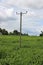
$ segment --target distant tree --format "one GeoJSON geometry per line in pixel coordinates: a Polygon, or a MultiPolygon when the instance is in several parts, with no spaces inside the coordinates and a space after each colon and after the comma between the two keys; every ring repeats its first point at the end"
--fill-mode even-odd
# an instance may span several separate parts
{"type": "Polygon", "coordinates": [[[27,36],[29,35],[25,33],[22,35],[27,36]]]}
{"type": "Polygon", "coordinates": [[[0,31],[2,34],[2,29],[0,27],[0,31]]]}
{"type": "MultiPolygon", "coordinates": [[[[5,29],[1,29],[0,27],[0,34],[5,35],[9,35],[7,34],[12,35],[20,35],[20,31],[19,33],[17,30],[12,31],[14,32],[7,33],[9,32],[5,29]]],[[[23,34],[22,32],[21,35],[27,36],[29,35],[25,33],[23,34]]],[[[41,37],[41,34],[40,35],[41,37]]]]}
{"type": "Polygon", "coordinates": [[[43,36],[43,32],[42,30],[40,36],[43,36]]]}
{"type": "Polygon", "coordinates": [[[12,31],[11,33],[10,31],[9,35],[13,35],[12,31]]]}
{"type": "Polygon", "coordinates": [[[18,35],[19,32],[16,30],[14,30],[13,33],[14,35],[18,35]]]}
{"type": "Polygon", "coordinates": [[[8,31],[7,31],[4,29],[2,29],[2,34],[4,35],[8,35],[8,31]]]}

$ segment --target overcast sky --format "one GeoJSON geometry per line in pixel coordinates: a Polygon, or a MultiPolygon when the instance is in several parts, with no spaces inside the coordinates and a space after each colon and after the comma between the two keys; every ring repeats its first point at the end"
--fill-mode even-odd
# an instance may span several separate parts
{"type": "Polygon", "coordinates": [[[27,33],[31,35],[39,35],[42,30],[43,32],[43,0],[0,0],[0,26],[3,30],[3,28],[9,31],[9,32],[14,30],[18,30],[19,32],[19,29],[20,25],[19,27],[20,21],[20,16],[15,14],[17,13],[15,12],[21,12],[22,11],[23,12],[28,11],[28,13],[24,15],[23,14],[22,27],[22,31],[23,33],[27,33]]]}

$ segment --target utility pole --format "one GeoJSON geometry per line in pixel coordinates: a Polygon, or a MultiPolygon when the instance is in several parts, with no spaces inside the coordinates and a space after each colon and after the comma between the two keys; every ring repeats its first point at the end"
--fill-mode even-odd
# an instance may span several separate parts
{"type": "Polygon", "coordinates": [[[21,12],[20,13],[16,12],[16,14],[20,15],[20,47],[21,49],[22,38],[21,39],[22,29],[22,14],[26,14],[28,12],[26,11],[25,13],[21,12]]]}

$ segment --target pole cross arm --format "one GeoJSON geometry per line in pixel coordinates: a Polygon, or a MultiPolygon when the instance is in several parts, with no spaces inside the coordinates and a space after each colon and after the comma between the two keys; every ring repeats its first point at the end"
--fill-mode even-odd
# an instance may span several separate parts
{"type": "Polygon", "coordinates": [[[28,11],[24,12],[26,13],[20,12],[21,13],[16,12],[17,15],[22,14],[27,14],[28,11]]]}
{"type": "Polygon", "coordinates": [[[26,13],[21,13],[23,14],[27,14],[28,11],[24,12],[26,13]]]}
{"type": "Polygon", "coordinates": [[[16,12],[17,15],[21,14],[17,12],[16,12]]]}

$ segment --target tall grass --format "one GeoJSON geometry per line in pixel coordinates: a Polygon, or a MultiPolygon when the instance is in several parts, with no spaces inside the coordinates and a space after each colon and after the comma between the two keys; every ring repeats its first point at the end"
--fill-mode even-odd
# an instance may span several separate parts
{"type": "Polygon", "coordinates": [[[32,37],[26,36],[22,36],[22,43],[21,46],[22,45],[20,49],[20,44],[19,41],[20,37],[18,36],[0,36],[0,65],[43,65],[43,37],[32,37]]]}

